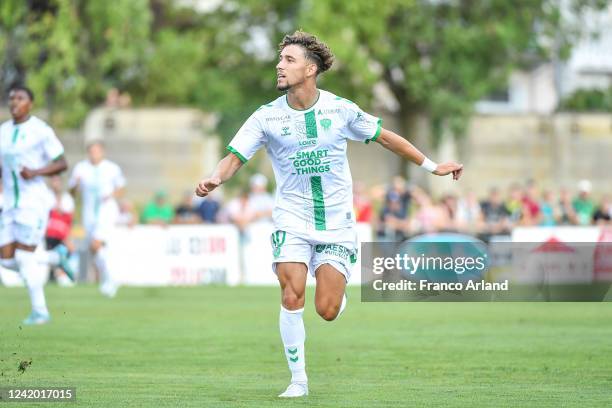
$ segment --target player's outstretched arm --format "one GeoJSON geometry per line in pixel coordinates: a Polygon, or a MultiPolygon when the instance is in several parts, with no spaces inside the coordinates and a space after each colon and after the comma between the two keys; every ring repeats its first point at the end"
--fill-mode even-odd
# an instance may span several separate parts
{"type": "Polygon", "coordinates": [[[197,196],[204,197],[206,196],[216,188],[228,180],[239,170],[243,163],[235,154],[230,153],[219,162],[214,172],[210,177],[202,179],[196,188],[195,192],[197,196]]]}
{"type": "Polygon", "coordinates": [[[408,159],[414,163],[425,168],[434,174],[441,176],[452,174],[454,180],[458,180],[462,173],[463,165],[452,161],[438,164],[431,161],[410,142],[393,132],[383,128],[380,135],[376,141],[389,150],[403,157],[408,159]]]}
{"type": "Polygon", "coordinates": [[[68,168],[67,162],[64,156],[62,155],[51,162],[47,165],[39,169],[30,169],[26,167],[23,168],[20,173],[24,180],[28,180],[38,176],[50,176],[58,174],[64,171],[68,168]]]}

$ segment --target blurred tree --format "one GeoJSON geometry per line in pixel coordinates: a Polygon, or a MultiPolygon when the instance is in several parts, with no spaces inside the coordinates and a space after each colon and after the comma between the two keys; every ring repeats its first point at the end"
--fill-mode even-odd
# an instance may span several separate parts
{"type": "Polygon", "coordinates": [[[577,90],[563,100],[562,100],[558,109],[559,111],[586,112],[605,112],[612,113],[612,88],[608,88],[607,90],[593,89],[581,89],[577,90]]]}
{"type": "Polygon", "coordinates": [[[595,0],[583,0],[560,2],[554,0],[488,1],[453,0],[389,0],[384,2],[331,0],[323,2],[306,0],[301,3],[298,21],[305,30],[316,33],[331,46],[338,59],[337,67],[328,78],[338,92],[353,96],[357,103],[372,104],[372,86],[382,84],[394,97],[399,107],[396,114],[402,135],[410,139],[414,136],[415,115],[419,115],[430,119],[435,143],[444,129],[456,136],[463,134],[475,102],[507,84],[508,75],[515,69],[532,67],[554,56],[563,58],[569,55],[569,50],[580,32],[581,14],[590,9],[599,9],[607,5],[609,1],[595,0]],[[563,12],[560,8],[564,3],[573,19],[562,18],[563,12]]]}
{"type": "Polygon", "coordinates": [[[276,45],[285,34],[300,28],[316,34],[330,45],[337,58],[334,68],[321,78],[321,86],[355,101],[368,110],[373,106],[373,86],[388,90],[395,100],[400,133],[412,140],[416,115],[429,118],[436,137],[445,129],[457,136],[463,132],[475,102],[493,91],[504,88],[509,73],[517,68],[534,66],[552,55],[564,58],[580,30],[580,19],[563,19],[559,4],[566,4],[575,16],[589,9],[603,7],[610,2],[603,0],[516,0],[473,1],[469,0],[388,0],[380,3],[367,0],[290,1],[228,0],[223,1],[117,0],[112,2],[75,0],[1,0],[0,7],[0,80],[5,90],[15,80],[27,80],[44,106],[48,107],[56,124],[66,126],[77,125],[91,107],[100,104],[109,88],[114,87],[130,93],[136,105],[170,104],[196,106],[219,114],[219,131],[226,141],[258,106],[276,97],[274,65],[277,58],[276,45]]]}
{"type": "Polygon", "coordinates": [[[145,53],[149,48],[149,37],[151,14],[147,0],[116,0],[112,2],[68,0],[38,1],[4,0],[0,3],[0,47],[3,51],[1,77],[3,92],[15,82],[26,82],[35,92],[38,106],[47,108],[53,123],[62,126],[78,126],[90,107],[101,103],[108,88],[114,86],[122,88],[137,80],[139,72],[144,64],[145,53]]]}
{"type": "Polygon", "coordinates": [[[194,13],[194,2],[174,2],[166,0],[154,0],[151,4],[154,16],[152,39],[152,48],[140,81],[131,90],[137,104],[185,104],[199,107],[204,110],[219,113],[218,131],[227,143],[250,114],[261,105],[276,97],[274,63],[276,57],[275,47],[272,42],[281,37],[281,29],[288,30],[294,27],[297,5],[277,0],[268,2],[249,0],[234,2],[211,2],[212,8],[194,13]]]}

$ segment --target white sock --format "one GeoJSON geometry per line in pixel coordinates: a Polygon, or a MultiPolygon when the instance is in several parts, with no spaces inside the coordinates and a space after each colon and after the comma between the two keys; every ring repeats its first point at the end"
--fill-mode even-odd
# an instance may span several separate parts
{"type": "Polygon", "coordinates": [[[100,275],[100,283],[101,287],[110,285],[114,285],[110,277],[107,264],[106,255],[106,248],[103,246],[99,248],[94,256],[94,262],[97,269],[100,275]]]}
{"type": "Polygon", "coordinates": [[[58,252],[51,250],[38,250],[38,248],[35,252],[36,258],[39,263],[53,267],[54,266],[59,266],[60,260],[60,256],[58,252]]]}
{"type": "Polygon", "coordinates": [[[48,314],[48,310],[44,293],[44,275],[45,271],[42,270],[35,253],[19,249],[17,249],[15,253],[15,258],[22,276],[23,277],[29,292],[32,307],[32,311],[42,314],[48,314]]]}
{"type": "Polygon", "coordinates": [[[98,250],[94,256],[94,262],[100,274],[100,288],[103,292],[114,293],[117,289],[117,285],[114,281],[108,269],[107,256],[106,247],[103,246],[98,250]]]}
{"type": "Polygon", "coordinates": [[[0,264],[3,268],[11,270],[15,272],[19,272],[19,267],[15,259],[16,258],[8,258],[4,259],[0,259],[0,264]]]}
{"type": "Polygon", "coordinates": [[[292,375],[291,382],[307,382],[307,378],[305,368],[305,353],[304,349],[305,335],[305,330],[303,320],[303,308],[293,311],[287,310],[281,305],[279,320],[280,332],[288,365],[292,375]]]}

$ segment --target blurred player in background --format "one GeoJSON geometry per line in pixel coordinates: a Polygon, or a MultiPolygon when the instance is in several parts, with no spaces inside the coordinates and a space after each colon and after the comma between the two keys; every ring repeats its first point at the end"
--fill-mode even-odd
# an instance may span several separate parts
{"type": "MultiPolygon", "coordinates": [[[[61,176],[55,175],[50,178],[49,183],[52,195],[52,207],[50,211],[49,218],[45,235],[46,248],[50,250],[62,245],[68,248],[69,254],[74,254],[74,246],[69,239],[70,234],[74,217],[75,204],[73,198],[64,188],[61,176]]],[[[73,286],[74,282],[67,277],[65,272],[59,267],[51,267],[52,274],[57,282],[60,286],[73,286]]]]}
{"type": "Polygon", "coordinates": [[[68,252],[65,246],[59,244],[54,251],[42,251],[42,244],[51,207],[50,193],[43,177],[58,174],[67,169],[67,163],[64,157],[64,149],[51,127],[40,119],[30,114],[34,98],[32,91],[24,86],[13,86],[9,93],[9,107],[12,119],[0,125],[0,147],[2,167],[3,201],[2,219],[0,223],[0,262],[5,268],[20,272],[28,289],[31,301],[32,313],[24,320],[24,324],[42,324],[51,321],[44,293],[44,282],[50,265],[60,265],[72,277],[73,273],[67,259],[68,252]]]}
{"type": "Polygon", "coordinates": [[[125,184],[125,179],[119,166],[115,163],[106,159],[104,147],[102,141],[93,141],[87,147],[88,158],[76,164],[72,172],[69,182],[69,187],[73,195],[80,191],[82,199],[82,220],[87,236],[87,242],[99,274],[101,293],[108,297],[115,297],[118,287],[108,269],[106,244],[113,229],[117,225],[120,214],[120,210],[117,199],[122,195],[125,184]]]}
{"type": "Polygon", "coordinates": [[[226,181],[264,145],[271,159],[277,185],[273,218],[275,231],[271,238],[274,261],[272,266],[279,279],[282,299],[279,321],[284,351],[292,376],[291,383],[279,397],[300,397],[308,394],[304,347],[305,331],[302,317],[306,282],[308,271],[316,278],[315,306],[318,314],[327,321],[333,320],[341,313],[346,302],[345,287],[356,259],[357,243],[352,195],[352,179],[346,155],[347,139],[369,143],[375,141],[395,153],[440,176],[452,174],[454,179],[459,179],[463,166],[453,162],[437,164],[430,160],[404,138],[381,127],[381,120],[363,111],[354,103],[326,91],[317,89],[316,77],[332,67],[333,57],[328,47],[311,35],[299,31],[291,35],[287,35],[279,45],[280,59],[277,65],[277,89],[287,94],[258,109],[245,123],[228,146],[229,154],[219,162],[212,176],[201,181],[196,188],[196,195],[205,196],[226,181]]]}

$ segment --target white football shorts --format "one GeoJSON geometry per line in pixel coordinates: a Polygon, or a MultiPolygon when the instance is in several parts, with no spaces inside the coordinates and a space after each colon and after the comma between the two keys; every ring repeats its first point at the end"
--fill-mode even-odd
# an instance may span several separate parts
{"type": "Polygon", "coordinates": [[[344,229],[323,231],[313,231],[297,233],[279,230],[272,233],[271,240],[273,255],[272,269],[276,274],[276,264],[284,262],[301,262],[307,266],[310,273],[314,278],[318,267],[327,263],[343,274],[348,283],[357,258],[358,245],[357,232],[353,227],[344,229]]]}
{"type": "Polygon", "coordinates": [[[2,211],[0,225],[0,246],[4,246],[13,242],[15,242],[30,246],[37,246],[42,242],[45,235],[49,213],[48,209],[20,208],[10,208],[2,211]]]}

